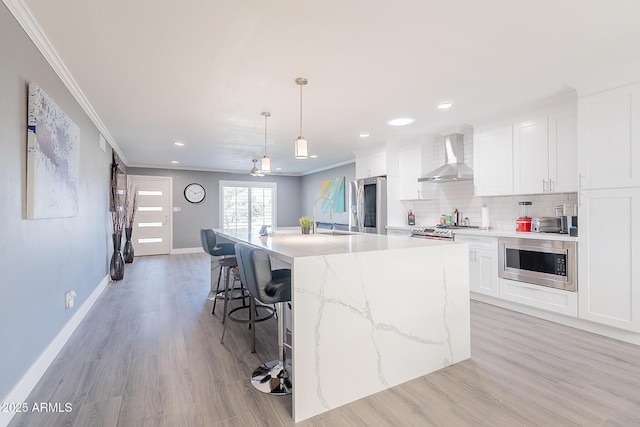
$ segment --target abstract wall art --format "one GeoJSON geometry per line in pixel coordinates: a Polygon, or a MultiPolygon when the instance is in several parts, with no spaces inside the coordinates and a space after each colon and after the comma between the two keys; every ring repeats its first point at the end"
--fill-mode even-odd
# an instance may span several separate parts
{"type": "Polygon", "coordinates": [[[56,104],[42,89],[37,83],[30,83],[28,93],[27,165],[27,219],[70,217],[77,215],[78,203],[79,171],[79,139],[80,131],[78,127],[56,104]]]}
{"type": "MultiPolygon", "coordinates": [[[[321,181],[321,196],[326,197],[332,201],[334,212],[345,212],[345,177],[335,178],[321,181]]],[[[331,204],[325,200],[322,200],[321,211],[324,212],[330,212],[331,204]]]]}

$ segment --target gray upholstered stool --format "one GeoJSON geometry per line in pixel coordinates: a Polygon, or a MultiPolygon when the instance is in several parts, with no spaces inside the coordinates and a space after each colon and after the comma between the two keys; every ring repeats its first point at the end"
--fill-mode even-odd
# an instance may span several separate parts
{"type": "MultiPolygon", "coordinates": [[[[268,306],[260,304],[256,304],[255,298],[250,294],[250,303],[249,307],[243,306],[234,308],[226,313],[226,321],[230,320],[241,323],[248,324],[251,331],[251,353],[256,353],[255,344],[255,323],[265,321],[273,317],[276,313],[275,307],[268,306]],[[248,310],[248,316],[240,317],[239,313],[248,310]]],[[[233,284],[237,281],[243,281],[238,267],[236,267],[231,269],[231,273],[233,280],[233,284]]],[[[225,322],[221,338],[221,343],[223,343],[227,325],[228,322],[225,322]]]]}
{"type": "MultiPolygon", "coordinates": [[[[246,306],[245,298],[249,296],[246,290],[242,286],[242,282],[239,288],[229,288],[230,270],[237,266],[234,244],[230,243],[217,243],[216,233],[210,229],[200,229],[201,243],[204,251],[213,257],[224,257],[218,259],[219,270],[212,311],[213,315],[215,312],[216,304],[218,299],[223,299],[224,303],[223,316],[222,320],[224,323],[226,316],[227,306],[229,299],[243,299],[243,306],[246,306]],[[220,283],[223,271],[225,269],[225,283],[224,290],[220,290],[220,283]]],[[[211,282],[213,285],[213,272],[215,269],[215,261],[212,257],[211,262],[211,272],[212,270],[211,282]]]]}
{"type": "Polygon", "coordinates": [[[274,360],[264,363],[253,372],[251,379],[252,385],[261,392],[283,395],[292,393],[292,386],[285,368],[283,303],[291,300],[291,269],[272,270],[268,253],[264,250],[242,243],[237,243],[235,247],[241,279],[253,297],[262,304],[275,304],[279,306],[278,327],[279,360],[274,360]]]}

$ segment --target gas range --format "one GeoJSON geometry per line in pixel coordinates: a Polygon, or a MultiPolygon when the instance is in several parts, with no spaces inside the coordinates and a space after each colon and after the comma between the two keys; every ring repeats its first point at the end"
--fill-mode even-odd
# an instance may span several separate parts
{"type": "Polygon", "coordinates": [[[464,226],[442,225],[437,225],[435,226],[423,226],[413,227],[410,229],[412,237],[419,238],[431,239],[436,240],[449,240],[453,239],[455,230],[458,229],[464,229],[479,228],[472,226],[464,226]]]}

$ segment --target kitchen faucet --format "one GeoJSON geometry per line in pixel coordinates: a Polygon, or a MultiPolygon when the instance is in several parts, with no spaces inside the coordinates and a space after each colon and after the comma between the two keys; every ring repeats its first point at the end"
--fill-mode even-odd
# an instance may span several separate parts
{"type": "Polygon", "coordinates": [[[330,219],[333,220],[334,218],[334,213],[332,200],[327,197],[323,196],[320,196],[314,201],[313,206],[313,222],[312,226],[313,234],[316,234],[317,230],[316,213],[316,205],[319,200],[323,199],[327,200],[331,204],[330,215],[330,219]]]}

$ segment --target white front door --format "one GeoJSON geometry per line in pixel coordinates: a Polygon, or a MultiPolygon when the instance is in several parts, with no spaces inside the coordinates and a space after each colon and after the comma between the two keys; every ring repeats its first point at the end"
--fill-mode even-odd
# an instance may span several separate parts
{"type": "Polygon", "coordinates": [[[128,188],[137,190],[138,197],[134,224],[132,232],[132,240],[135,256],[169,254],[171,247],[171,201],[172,177],[166,177],[127,175],[128,188]]]}

